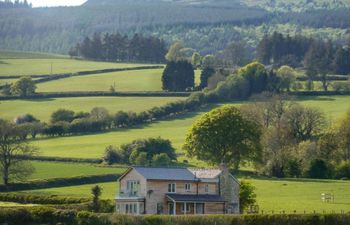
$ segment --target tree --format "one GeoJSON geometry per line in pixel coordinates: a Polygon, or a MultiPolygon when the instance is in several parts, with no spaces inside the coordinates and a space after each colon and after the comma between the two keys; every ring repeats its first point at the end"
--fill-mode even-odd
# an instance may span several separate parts
{"type": "Polygon", "coordinates": [[[36,89],[36,86],[33,80],[29,77],[22,77],[11,86],[11,94],[16,95],[18,95],[24,97],[29,96],[34,94],[36,89]]]}
{"type": "Polygon", "coordinates": [[[60,109],[52,113],[51,118],[51,123],[63,122],[67,122],[69,123],[73,121],[74,119],[74,115],[75,115],[74,111],[64,109],[60,109]]]}
{"type": "Polygon", "coordinates": [[[169,166],[171,164],[171,160],[167,154],[163,153],[159,154],[157,154],[152,157],[152,165],[155,166],[169,166]]]}
{"type": "Polygon", "coordinates": [[[257,62],[253,62],[240,69],[239,68],[238,74],[246,79],[249,83],[250,88],[249,89],[249,94],[258,93],[260,93],[266,90],[268,86],[268,74],[264,66],[264,65],[261,64],[257,62]]]}
{"type": "Polygon", "coordinates": [[[213,68],[209,67],[205,67],[202,71],[201,73],[200,80],[200,88],[203,89],[207,87],[208,85],[208,79],[215,74],[215,70],[213,68]]]}
{"type": "Polygon", "coordinates": [[[21,136],[21,130],[15,125],[3,120],[0,120],[0,174],[3,179],[4,186],[7,186],[11,180],[19,180],[24,179],[34,172],[34,169],[29,162],[24,159],[32,156],[36,153],[36,149],[23,140],[21,136]]]}
{"type": "Polygon", "coordinates": [[[39,122],[40,121],[33,116],[34,115],[28,114],[24,114],[26,115],[22,115],[15,118],[14,121],[16,124],[31,123],[35,122],[39,122]]]}
{"type": "Polygon", "coordinates": [[[191,59],[191,62],[194,68],[199,68],[201,64],[201,56],[198,52],[194,52],[191,59]]]}
{"type": "Polygon", "coordinates": [[[240,183],[240,191],[239,195],[240,209],[241,213],[242,213],[248,209],[248,208],[256,203],[256,197],[255,190],[256,188],[250,183],[248,181],[242,180],[240,183]]]}
{"type": "Polygon", "coordinates": [[[285,128],[290,134],[294,138],[299,142],[309,140],[317,137],[321,133],[323,129],[326,124],[324,113],[317,108],[306,107],[299,105],[295,105],[287,112],[284,119],[285,123],[285,128]]]}
{"type": "Polygon", "coordinates": [[[350,74],[350,46],[345,46],[347,47],[340,48],[336,51],[335,56],[333,61],[333,65],[335,72],[335,73],[345,75],[350,74]]]}
{"type": "Polygon", "coordinates": [[[184,49],[185,49],[182,43],[180,42],[176,42],[172,44],[169,49],[168,52],[165,57],[167,61],[172,62],[170,61],[174,61],[185,60],[186,58],[186,57],[184,53],[184,49]]]}
{"type": "Polygon", "coordinates": [[[348,161],[350,161],[350,110],[349,110],[344,118],[342,119],[338,128],[338,132],[337,136],[339,137],[339,147],[341,150],[341,154],[343,158],[343,160],[348,161]]]}
{"type": "Polygon", "coordinates": [[[262,133],[260,126],[256,122],[244,118],[239,110],[232,106],[224,106],[203,115],[200,119],[196,121],[187,135],[185,143],[183,147],[187,152],[188,156],[192,157],[196,157],[200,160],[203,160],[213,164],[219,165],[220,163],[224,163],[238,171],[240,163],[244,161],[257,162],[261,159],[261,148],[260,141],[262,133]]]}
{"type": "Polygon", "coordinates": [[[176,61],[178,62],[170,61],[172,62],[168,62],[166,67],[163,73],[162,78],[163,90],[174,91],[185,91],[194,87],[194,70],[191,63],[190,63],[186,61],[176,61]]]}
{"type": "Polygon", "coordinates": [[[212,55],[207,55],[203,58],[202,63],[202,68],[214,68],[215,66],[215,57],[212,55]]]}
{"type": "Polygon", "coordinates": [[[291,86],[296,82],[296,77],[294,69],[288,66],[281,66],[277,71],[277,75],[280,79],[280,86],[282,90],[285,90],[290,91],[291,86]]]}
{"type": "Polygon", "coordinates": [[[91,193],[93,197],[92,200],[90,207],[92,211],[97,212],[99,212],[100,208],[100,197],[102,193],[102,188],[99,186],[98,185],[94,186],[91,190],[91,193]]]}
{"type": "Polygon", "coordinates": [[[107,146],[105,150],[105,155],[104,153],[103,161],[110,165],[117,163],[123,163],[123,158],[121,154],[112,146],[107,146]]]}

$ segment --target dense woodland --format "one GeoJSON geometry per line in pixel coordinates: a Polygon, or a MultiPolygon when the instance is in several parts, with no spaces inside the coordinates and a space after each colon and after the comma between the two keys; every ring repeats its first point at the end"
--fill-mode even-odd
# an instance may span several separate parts
{"type": "Polygon", "coordinates": [[[85,5],[78,7],[37,8],[29,9],[6,9],[0,10],[0,48],[60,53],[66,54],[74,43],[83,41],[83,37],[90,36],[96,32],[101,33],[121,33],[130,36],[139,33],[164,39],[168,45],[176,40],[180,40],[187,46],[195,49],[203,54],[211,54],[223,49],[232,42],[241,41],[246,42],[252,59],[254,56],[254,49],[263,35],[275,30],[291,35],[308,33],[323,38],[329,38],[342,43],[350,36],[347,30],[349,19],[344,19],[350,15],[346,2],[339,1],[330,3],[322,1],[313,2],[297,1],[248,1],[207,1],[194,5],[189,1],[178,1],[174,2],[156,0],[148,1],[117,1],[88,1],[85,5]],[[286,12],[277,9],[278,13],[270,10],[272,6],[287,9],[286,12]],[[286,29],[281,29],[280,24],[286,24],[286,29]]]}
{"type": "Polygon", "coordinates": [[[80,43],[79,43],[68,52],[71,57],[80,56],[84,58],[97,60],[112,61],[145,62],[156,63],[160,63],[164,62],[165,58],[164,57],[167,51],[166,43],[162,40],[154,37],[144,37],[141,35],[136,34],[131,38],[121,34],[111,34],[107,33],[102,36],[96,32],[92,38],[87,37],[80,43]]]}
{"type": "Polygon", "coordinates": [[[0,9],[8,9],[25,8],[32,8],[32,4],[28,4],[27,0],[22,1],[18,0],[13,1],[9,0],[4,0],[6,1],[0,1],[0,9]]]}
{"type": "Polygon", "coordinates": [[[295,67],[305,66],[309,74],[314,75],[321,73],[329,73],[345,75],[350,74],[350,47],[348,44],[343,46],[335,43],[330,40],[326,41],[310,38],[303,36],[294,36],[296,37],[284,36],[279,33],[274,33],[273,35],[264,37],[259,44],[257,50],[257,56],[259,60],[265,64],[273,64],[276,66],[288,65],[295,67]]]}

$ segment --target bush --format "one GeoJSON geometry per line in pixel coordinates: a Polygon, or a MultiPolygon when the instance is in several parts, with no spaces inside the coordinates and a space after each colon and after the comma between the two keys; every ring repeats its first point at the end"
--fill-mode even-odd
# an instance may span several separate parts
{"type": "Polygon", "coordinates": [[[314,159],[316,160],[312,160],[306,174],[308,178],[326,179],[332,177],[332,173],[333,171],[331,165],[321,159],[314,159]]]}
{"type": "Polygon", "coordinates": [[[121,152],[120,151],[118,152],[115,148],[114,150],[113,146],[108,146],[105,151],[105,154],[103,158],[104,162],[105,162],[109,165],[111,165],[117,163],[124,163],[123,156],[121,152]]]}
{"type": "Polygon", "coordinates": [[[345,178],[350,179],[350,162],[342,161],[344,162],[342,162],[338,165],[335,167],[335,178],[339,179],[343,179],[345,178]]]}

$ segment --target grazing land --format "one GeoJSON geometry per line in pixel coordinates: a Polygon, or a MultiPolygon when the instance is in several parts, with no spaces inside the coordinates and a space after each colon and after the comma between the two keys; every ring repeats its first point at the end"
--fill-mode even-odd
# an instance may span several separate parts
{"type": "MultiPolygon", "coordinates": [[[[85,76],[78,76],[54,81],[43,83],[37,85],[38,89],[36,90],[39,92],[59,92],[82,91],[109,91],[111,86],[114,86],[116,91],[162,91],[162,84],[161,80],[163,69],[151,69],[149,70],[126,71],[120,72],[116,72],[100,74],[85,76]]],[[[196,84],[198,85],[200,82],[200,70],[196,70],[196,84]]]]}
{"type": "Polygon", "coordinates": [[[94,75],[73,77],[44,83],[36,85],[38,86],[37,92],[59,92],[82,91],[109,91],[110,87],[115,85],[115,91],[161,91],[162,89],[161,78],[163,70],[161,69],[155,69],[153,70],[147,70],[129,71],[117,72],[94,75]]]}
{"type": "Polygon", "coordinates": [[[35,173],[30,176],[29,180],[38,180],[56,178],[64,178],[80,176],[98,175],[105,174],[119,174],[123,173],[126,169],[125,167],[108,167],[100,166],[96,164],[75,163],[53,162],[49,162],[33,161],[32,164],[35,169],[35,173]]]}
{"type": "Polygon", "coordinates": [[[59,59],[55,58],[50,59],[1,59],[0,68],[0,76],[6,76],[39,75],[46,75],[64,73],[72,73],[82,71],[87,71],[103,69],[122,68],[126,68],[142,66],[146,66],[146,64],[119,63],[100,62],[63,58],[59,59]]]}
{"type": "MultiPolygon", "coordinates": [[[[327,212],[330,213],[333,211],[339,213],[343,211],[347,212],[350,211],[350,195],[348,191],[350,187],[350,181],[322,180],[300,179],[275,179],[260,178],[256,179],[247,179],[256,187],[257,199],[257,203],[260,209],[264,211],[264,213],[276,213],[278,214],[283,212],[293,214],[296,209],[296,213],[303,214],[305,209],[305,213],[313,213],[314,210],[319,213],[327,212]],[[334,193],[335,201],[331,203],[326,203],[321,201],[321,193],[334,193]]],[[[53,195],[77,197],[90,197],[90,190],[94,185],[90,184],[88,185],[83,185],[57,188],[41,189],[43,190],[24,191],[27,193],[49,195],[53,195]]],[[[114,199],[115,195],[119,186],[117,182],[109,182],[107,183],[98,183],[103,189],[102,199],[114,199]]]]}
{"type": "MultiPolygon", "coordinates": [[[[159,136],[166,139],[170,139],[174,147],[177,149],[178,153],[182,153],[181,148],[184,142],[186,134],[195,120],[199,118],[201,114],[211,109],[216,106],[212,106],[204,109],[201,112],[189,113],[179,118],[162,121],[131,129],[120,130],[99,134],[67,137],[39,140],[34,141],[33,144],[41,149],[41,154],[44,156],[50,156],[80,158],[100,158],[102,155],[106,146],[110,145],[114,145],[118,146],[140,138],[157,137],[159,136]]],[[[318,107],[325,112],[327,117],[335,120],[344,115],[349,108],[350,96],[333,96],[329,97],[303,97],[298,100],[301,104],[314,107],[318,107]]],[[[184,159],[182,154],[180,160],[184,159]]],[[[236,103],[238,106],[240,103],[236,103]]]]}
{"type": "Polygon", "coordinates": [[[105,107],[110,113],[114,113],[120,110],[137,112],[144,111],[156,106],[160,106],[170,102],[177,101],[183,99],[182,97],[79,97],[75,98],[65,98],[43,99],[21,100],[8,100],[0,102],[0,117],[6,119],[12,120],[14,117],[28,113],[43,121],[49,121],[51,113],[61,108],[72,110],[78,112],[83,111],[88,112],[95,107],[105,107]]]}
{"type": "MultiPolygon", "coordinates": [[[[84,185],[72,186],[57,188],[52,188],[36,190],[28,191],[23,191],[23,193],[26,193],[42,195],[56,195],[60,196],[81,197],[91,197],[91,188],[98,184],[88,184],[89,185],[84,185]]],[[[99,183],[98,185],[102,188],[102,194],[101,198],[106,199],[114,199],[119,188],[117,181],[115,182],[99,183]]]]}
{"type": "Polygon", "coordinates": [[[272,213],[272,209],[276,213],[281,213],[284,209],[287,213],[291,213],[295,210],[299,213],[304,213],[304,209],[308,213],[312,213],[314,209],[317,213],[322,213],[324,210],[329,213],[333,211],[340,213],[342,209],[345,213],[350,211],[350,195],[349,191],[350,185],[350,181],[324,180],[298,179],[282,179],[278,180],[270,179],[252,179],[251,182],[256,187],[257,203],[259,205],[260,209],[267,213],[272,213]],[[334,203],[325,203],[321,201],[321,193],[330,193],[334,194],[334,203]]]}

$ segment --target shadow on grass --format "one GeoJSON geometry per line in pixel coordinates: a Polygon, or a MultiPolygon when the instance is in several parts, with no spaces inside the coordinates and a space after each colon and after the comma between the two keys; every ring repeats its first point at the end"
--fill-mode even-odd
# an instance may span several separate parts
{"type": "Polygon", "coordinates": [[[336,101],[336,99],[328,96],[306,96],[302,97],[299,97],[294,100],[303,101],[336,101]]]}
{"type": "Polygon", "coordinates": [[[55,101],[55,99],[53,98],[29,98],[25,99],[20,99],[20,100],[28,102],[46,102],[55,101]]]}
{"type": "Polygon", "coordinates": [[[10,64],[6,62],[0,60],[0,64],[6,65],[4,64],[10,64]]]}

